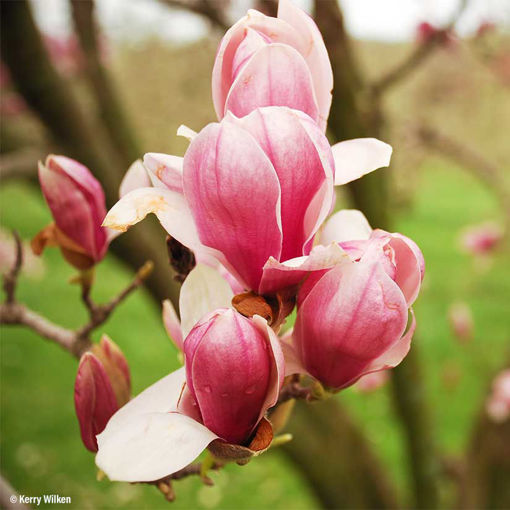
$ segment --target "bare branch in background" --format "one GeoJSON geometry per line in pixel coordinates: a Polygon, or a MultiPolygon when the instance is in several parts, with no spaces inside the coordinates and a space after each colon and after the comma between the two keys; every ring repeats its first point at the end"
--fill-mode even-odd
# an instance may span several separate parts
{"type": "Polygon", "coordinates": [[[228,2],[217,0],[158,0],[163,4],[172,7],[185,9],[205,17],[216,27],[222,30],[227,30],[230,26],[225,13],[228,2]]]}
{"type": "Polygon", "coordinates": [[[465,10],[468,4],[467,0],[462,0],[457,10],[449,24],[444,28],[436,31],[424,42],[415,47],[413,51],[400,63],[386,74],[376,80],[369,86],[369,90],[372,96],[379,96],[392,86],[407,78],[413,71],[417,69],[433,54],[435,50],[441,47],[445,40],[452,32],[455,25],[465,10]]]}
{"type": "Polygon", "coordinates": [[[98,108],[100,117],[110,137],[113,146],[118,153],[126,169],[137,159],[141,157],[142,152],[119,99],[119,94],[115,90],[107,71],[102,62],[97,23],[94,14],[94,0],[70,0],[70,5],[75,28],[86,63],[85,69],[87,78],[93,91],[98,108]]]}
{"type": "Polygon", "coordinates": [[[510,232],[510,191],[503,175],[503,171],[472,148],[442,133],[430,126],[422,125],[417,125],[412,128],[419,141],[427,147],[451,159],[469,171],[473,175],[487,186],[493,192],[498,196],[502,206],[505,217],[506,229],[506,233],[510,232]]]}
{"type": "Polygon", "coordinates": [[[82,293],[82,297],[89,311],[89,321],[84,325],[76,330],[70,330],[54,323],[16,300],[15,293],[23,258],[22,245],[19,237],[15,232],[16,246],[16,256],[13,266],[3,277],[3,286],[6,296],[5,302],[0,305],[0,324],[23,325],[31,329],[43,337],[54,342],[78,358],[92,345],[90,334],[105,322],[120,303],[142,284],[152,270],[152,263],[146,263],[137,273],[133,281],[122,291],[108,303],[97,305],[90,298],[90,288],[82,293]]]}
{"type": "Polygon", "coordinates": [[[29,178],[35,178],[37,175],[37,161],[44,159],[48,152],[47,149],[41,149],[33,147],[26,147],[21,149],[6,153],[0,155],[0,180],[4,181],[8,179],[29,178]]]}

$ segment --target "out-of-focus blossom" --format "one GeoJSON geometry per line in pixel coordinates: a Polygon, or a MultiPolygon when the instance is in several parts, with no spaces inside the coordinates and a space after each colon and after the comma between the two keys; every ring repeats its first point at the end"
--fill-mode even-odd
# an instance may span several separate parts
{"type": "MultiPolygon", "coordinates": [[[[10,270],[13,266],[15,262],[16,252],[16,245],[13,236],[2,228],[0,228],[0,273],[3,274],[10,270]]],[[[28,276],[32,278],[39,278],[44,274],[45,268],[42,260],[34,256],[29,249],[27,249],[26,242],[23,242],[23,260],[22,271],[28,276]]]]}
{"type": "Polygon", "coordinates": [[[486,408],[488,416],[495,422],[499,423],[508,419],[510,415],[510,369],[506,369],[499,373],[492,383],[492,391],[486,403],[486,408]]]}
{"type": "Polygon", "coordinates": [[[470,341],[473,337],[474,323],[471,309],[467,303],[463,302],[458,302],[451,305],[448,311],[448,316],[451,329],[456,338],[463,343],[470,341]]]}
{"type": "Polygon", "coordinates": [[[452,30],[447,30],[436,27],[428,22],[422,22],[418,24],[416,31],[416,38],[419,43],[424,44],[428,44],[436,40],[440,45],[447,47],[451,47],[455,43],[455,39],[451,31],[452,30]]]}
{"type": "Polygon", "coordinates": [[[101,260],[105,255],[110,241],[108,230],[100,225],[106,214],[104,193],[100,184],[85,166],[67,157],[50,155],[46,160],[45,164],[39,163],[39,179],[42,191],[54,218],[54,222],[40,232],[32,241],[32,247],[35,254],[40,255],[46,246],[51,245],[59,246],[65,259],[76,268],[82,270],[88,269],[101,260]]]}
{"type": "Polygon", "coordinates": [[[258,432],[266,410],[276,403],[284,375],[283,354],[277,337],[265,320],[258,316],[248,319],[231,309],[210,310],[215,304],[228,298],[230,290],[216,270],[198,264],[185,281],[183,290],[187,296],[181,302],[183,345],[186,355],[186,366],[170,374],[144,391],[117,412],[97,439],[99,447],[96,463],[112,480],[133,481],[151,481],[160,479],[188,465],[214,440],[228,441],[247,446],[253,431],[258,432]],[[193,318],[204,312],[208,313],[197,321],[193,318]],[[208,274],[210,282],[208,288],[204,281],[208,274]],[[222,286],[226,287],[216,295],[216,291],[222,286]]]}
{"type": "Polygon", "coordinates": [[[144,162],[155,188],[138,188],[127,194],[109,213],[103,225],[122,230],[144,218],[147,213],[154,212],[169,234],[194,252],[198,260],[217,259],[245,288],[264,294],[275,292],[284,286],[297,283],[306,275],[302,257],[310,254],[315,233],[331,209],[334,197],[333,185],[346,183],[389,163],[392,147],[375,139],[360,139],[341,142],[331,149],[327,140],[313,121],[301,112],[283,107],[269,107],[258,109],[240,120],[229,113],[220,123],[211,124],[194,137],[184,159],[158,154],[145,155],[144,162]]]}
{"type": "Polygon", "coordinates": [[[76,413],[78,418],[82,440],[86,448],[94,452],[98,450],[96,436],[103,431],[108,421],[118,409],[128,402],[131,394],[131,385],[129,368],[126,360],[121,350],[104,334],[99,344],[95,344],[92,349],[81,357],[75,382],[74,397],[76,413]]]}
{"type": "Polygon", "coordinates": [[[462,249],[466,252],[472,255],[487,255],[493,252],[498,246],[503,237],[503,230],[500,225],[494,222],[486,222],[481,224],[473,225],[467,228],[461,233],[460,242],[462,249]]]}
{"type": "Polygon", "coordinates": [[[222,119],[228,111],[240,117],[245,116],[258,107],[271,106],[286,106],[305,112],[325,131],[332,97],[333,78],[330,61],[321,35],[313,20],[305,13],[293,5],[290,0],[280,0],[277,18],[269,17],[255,10],[249,10],[247,15],[230,28],[222,39],[217,53],[212,76],[213,101],[218,118],[222,119]]]}
{"type": "Polygon", "coordinates": [[[360,378],[355,385],[355,389],[362,393],[370,393],[375,391],[380,388],[386,384],[389,378],[387,371],[379,371],[370,373],[360,378]]]}
{"type": "Polygon", "coordinates": [[[478,27],[476,33],[476,37],[480,38],[492,33],[496,30],[496,25],[494,22],[488,21],[483,21],[478,27]]]}
{"type": "Polygon", "coordinates": [[[363,375],[396,366],[407,354],[415,327],[414,315],[408,325],[408,310],[417,297],[424,274],[424,261],[420,250],[413,241],[400,234],[392,234],[379,230],[372,231],[364,216],[358,211],[340,211],[327,221],[321,236],[321,242],[325,244],[336,242],[345,254],[344,258],[329,269],[317,270],[310,274],[300,289],[298,296],[298,311],[292,339],[292,349],[285,349],[288,354],[291,350],[305,371],[332,388],[338,389],[352,384],[363,375]],[[345,240],[346,235],[353,240],[345,240]]]}

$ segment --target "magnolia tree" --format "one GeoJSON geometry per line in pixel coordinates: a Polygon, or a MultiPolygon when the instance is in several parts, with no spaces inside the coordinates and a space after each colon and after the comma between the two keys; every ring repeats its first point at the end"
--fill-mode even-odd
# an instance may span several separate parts
{"type": "Polygon", "coordinates": [[[64,258],[78,270],[83,300],[90,313],[90,322],[76,332],[48,328],[48,324],[14,301],[17,266],[5,279],[11,306],[4,310],[4,322],[27,324],[49,338],[71,345],[81,356],[75,386],[75,406],[84,446],[96,453],[96,465],[110,480],[154,483],[172,499],[170,480],[198,473],[206,480],[208,469],[218,469],[231,460],[240,464],[291,438],[278,433],[291,415],[288,405],[292,399],[321,400],[353,384],[365,375],[387,370],[399,364],[408,352],[415,327],[412,305],[417,298],[424,273],[424,261],[418,246],[405,235],[372,228],[359,210],[335,211],[335,188],[389,164],[392,147],[374,138],[347,140],[330,146],[325,133],[332,96],[333,74],[325,45],[313,20],[287,0],[280,0],[277,18],[252,10],[227,31],[220,44],[212,73],[213,102],[219,121],[205,126],[198,134],[182,125],[177,133],[191,141],[184,157],[150,152],[130,167],[121,185],[117,204],[107,213],[102,187],[85,166],[69,157],[50,155],[39,167],[39,184],[55,221],[32,239],[32,250],[40,255],[46,246],[58,246],[64,258]],[[131,286],[109,303],[100,306],[90,299],[94,268],[104,257],[113,238],[151,213],[155,214],[166,231],[171,262],[183,283],[179,297],[180,319],[170,301],[163,302],[163,322],[181,354],[183,366],[132,398],[128,362],[118,347],[106,336],[93,345],[89,334],[101,325],[122,299],[141,282],[151,268],[144,266],[131,286]],[[202,464],[192,462],[207,448],[208,454],[202,464]],[[294,329],[285,321],[296,308],[294,329]]]}

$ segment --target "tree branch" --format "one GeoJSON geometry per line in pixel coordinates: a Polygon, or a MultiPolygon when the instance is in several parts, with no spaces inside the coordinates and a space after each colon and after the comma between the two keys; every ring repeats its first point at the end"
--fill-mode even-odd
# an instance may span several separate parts
{"type": "Polygon", "coordinates": [[[218,0],[160,0],[160,2],[168,6],[185,9],[205,17],[215,26],[222,30],[227,30],[230,25],[224,13],[222,2],[218,0]]]}
{"type": "Polygon", "coordinates": [[[6,296],[6,301],[0,305],[0,324],[23,325],[31,329],[43,337],[54,342],[78,358],[91,347],[92,342],[90,337],[91,333],[105,322],[116,308],[120,304],[136,289],[141,286],[152,270],[152,263],[148,262],[138,271],[133,281],[108,303],[97,305],[90,298],[90,287],[82,291],[82,298],[89,312],[89,321],[84,325],[76,330],[70,330],[52,322],[23,304],[16,302],[15,295],[19,273],[22,265],[23,255],[21,240],[18,235],[14,233],[16,241],[16,255],[13,267],[3,276],[3,286],[6,296]]]}

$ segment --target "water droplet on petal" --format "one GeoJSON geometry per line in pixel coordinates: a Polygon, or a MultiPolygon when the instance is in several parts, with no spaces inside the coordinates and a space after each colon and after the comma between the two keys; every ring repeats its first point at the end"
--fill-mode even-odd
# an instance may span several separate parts
{"type": "Polygon", "coordinates": [[[221,396],[221,397],[225,398],[230,396],[229,393],[225,392],[226,393],[222,393],[221,396]]]}
{"type": "Polygon", "coordinates": [[[256,388],[255,389],[255,385],[252,385],[245,389],[245,394],[250,395],[254,393],[256,388]]]}
{"type": "Polygon", "coordinates": [[[211,393],[212,391],[211,386],[207,385],[205,386],[204,386],[203,390],[207,393],[211,393]]]}

